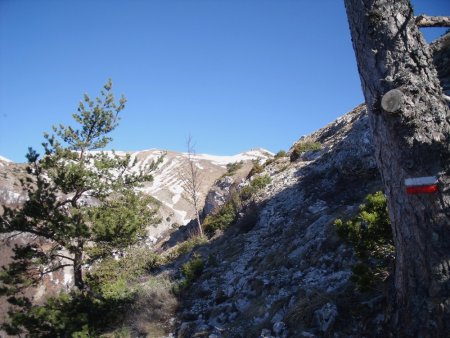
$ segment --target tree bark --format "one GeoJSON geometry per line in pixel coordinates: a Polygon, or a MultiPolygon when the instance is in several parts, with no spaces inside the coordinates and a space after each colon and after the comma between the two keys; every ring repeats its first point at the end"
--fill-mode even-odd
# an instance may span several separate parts
{"type": "Polygon", "coordinates": [[[381,173],[386,193],[396,249],[395,294],[387,317],[392,334],[400,336],[431,337],[445,336],[450,330],[450,117],[432,60],[430,49],[418,29],[408,0],[345,0],[346,8],[357,62],[375,144],[377,162],[381,173]],[[411,195],[406,194],[405,179],[434,176],[438,179],[438,193],[411,195]],[[391,112],[383,109],[382,100],[385,94],[394,89],[403,93],[398,111],[391,112]]]}
{"type": "Polygon", "coordinates": [[[450,27],[450,17],[446,16],[436,16],[420,15],[415,18],[415,21],[418,27],[450,27]]]}
{"type": "Polygon", "coordinates": [[[74,284],[80,291],[84,289],[84,285],[82,269],[83,253],[82,255],[83,249],[81,244],[81,248],[75,252],[74,259],[73,267],[74,271],[74,284]]]}

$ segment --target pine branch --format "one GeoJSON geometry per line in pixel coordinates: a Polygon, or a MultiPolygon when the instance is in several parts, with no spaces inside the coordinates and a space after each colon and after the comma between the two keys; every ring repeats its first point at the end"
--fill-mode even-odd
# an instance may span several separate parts
{"type": "Polygon", "coordinates": [[[415,18],[416,25],[420,27],[450,27],[450,16],[430,16],[423,14],[416,17],[415,18]]]}

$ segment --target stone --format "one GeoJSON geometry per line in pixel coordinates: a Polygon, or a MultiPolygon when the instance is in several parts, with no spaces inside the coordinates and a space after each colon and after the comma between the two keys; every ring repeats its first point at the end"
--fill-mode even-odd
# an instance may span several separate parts
{"type": "Polygon", "coordinates": [[[271,330],[267,329],[263,329],[260,334],[259,338],[273,338],[271,330]]]}
{"type": "Polygon", "coordinates": [[[321,309],[317,310],[314,312],[314,316],[316,323],[319,327],[320,331],[324,332],[328,332],[330,330],[334,323],[338,314],[336,305],[331,303],[326,303],[321,309]]]}
{"type": "Polygon", "coordinates": [[[277,337],[286,337],[287,335],[287,327],[285,323],[281,321],[279,321],[274,324],[272,329],[274,333],[275,333],[277,337]]]}

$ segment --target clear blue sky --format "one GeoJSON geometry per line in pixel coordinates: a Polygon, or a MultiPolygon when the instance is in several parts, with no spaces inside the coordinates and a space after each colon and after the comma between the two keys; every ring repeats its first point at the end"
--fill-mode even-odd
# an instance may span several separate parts
{"type": "MultiPolygon", "coordinates": [[[[29,145],[41,151],[42,134],[54,124],[69,123],[85,91],[94,98],[108,78],[112,78],[117,96],[123,93],[129,99],[111,147],[118,150],[138,150],[152,148],[185,151],[185,137],[190,133],[195,140],[197,153],[230,155],[256,147],[263,147],[274,152],[288,148],[301,136],[324,126],[363,101],[343,3],[335,0],[310,1],[276,0],[183,0],[175,1],[53,0],[0,0],[0,154],[21,163],[29,145]]],[[[445,0],[414,0],[416,14],[450,15],[449,1],[445,0]]],[[[426,37],[431,39],[443,31],[432,30],[426,37]]]]}

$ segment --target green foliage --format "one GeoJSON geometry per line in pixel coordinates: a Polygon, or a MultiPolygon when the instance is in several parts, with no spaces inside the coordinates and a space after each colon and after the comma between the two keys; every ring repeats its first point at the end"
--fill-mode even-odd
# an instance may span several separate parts
{"type": "Polygon", "coordinates": [[[149,205],[156,205],[152,197],[139,194],[129,190],[114,198],[105,200],[103,205],[90,208],[88,212],[89,219],[93,220],[91,234],[93,242],[89,250],[89,254],[90,260],[111,256],[114,251],[123,250],[130,247],[145,236],[145,225],[155,223],[154,213],[155,211],[148,208],[149,205]]]}
{"type": "Polygon", "coordinates": [[[205,232],[209,234],[213,234],[216,230],[222,230],[227,228],[235,221],[237,212],[236,207],[232,201],[228,201],[230,202],[225,203],[216,214],[208,215],[204,220],[202,225],[205,232]]]}
{"type": "Polygon", "coordinates": [[[250,184],[242,188],[240,192],[240,198],[244,201],[248,200],[258,191],[262,189],[266,186],[272,182],[271,177],[268,175],[262,175],[264,176],[259,176],[253,179],[250,184]]]}
{"type": "MultiPolygon", "coordinates": [[[[254,178],[249,185],[242,188],[239,193],[233,194],[231,200],[227,202],[214,214],[208,215],[204,220],[202,225],[205,232],[210,235],[214,234],[218,230],[223,230],[229,227],[236,221],[238,212],[242,209],[243,202],[250,200],[254,195],[254,194],[272,182],[270,175],[263,175],[254,178]]],[[[257,216],[254,210],[248,216],[248,220],[253,222],[257,216]]]]}
{"type": "Polygon", "coordinates": [[[91,289],[95,292],[102,295],[106,298],[123,299],[130,298],[136,290],[129,287],[129,284],[150,271],[159,267],[163,262],[162,258],[155,253],[144,247],[138,247],[127,250],[119,260],[112,257],[108,257],[96,264],[92,270],[87,275],[87,282],[91,289]]]}
{"type": "Polygon", "coordinates": [[[165,258],[165,263],[169,263],[173,261],[179,257],[187,253],[189,253],[193,251],[193,249],[203,244],[207,243],[207,238],[203,236],[194,236],[176,246],[165,258]]]}
{"type": "Polygon", "coordinates": [[[284,157],[288,156],[287,155],[286,151],[282,150],[281,150],[277,152],[275,156],[276,159],[284,157]]]}
{"type": "Polygon", "coordinates": [[[271,177],[268,175],[262,175],[264,176],[259,176],[252,180],[251,185],[252,186],[259,190],[271,183],[271,177]]]}
{"type": "Polygon", "coordinates": [[[194,254],[193,258],[189,261],[183,265],[181,271],[185,279],[192,281],[196,280],[201,274],[203,270],[204,266],[204,262],[201,256],[197,254],[194,254]]]}
{"type": "Polygon", "coordinates": [[[95,327],[99,328],[107,324],[109,319],[113,319],[113,313],[109,313],[111,303],[106,303],[99,300],[95,300],[78,292],[73,292],[48,299],[45,305],[36,306],[29,303],[24,306],[24,311],[9,312],[9,323],[2,324],[2,329],[9,334],[14,335],[19,335],[22,333],[27,333],[27,337],[95,337],[95,327]],[[101,316],[107,314],[109,316],[101,316]]]}
{"type": "Polygon", "coordinates": [[[194,254],[192,259],[187,262],[182,266],[181,271],[184,278],[179,284],[179,291],[183,291],[192,285],[193,282],[199,278],[203,271],[204,267],[204,261],[202,257],[198,254],[194,254]]]}
{"type": "Polygon", "coordinates": [[[240,169],[243,167],[243,161],[238,161],[240,162],[229,163],[226,165],[227,169],[227,173],[223,176],[231,176],[235,173],[240,169]]]}
{"type": "Polygon", "coordinates": [[[393,261],[394,248],[390,221],[387,209],[387,204],[386,199],[381,191],[366,197],[366,203],[360,206],[360,211],[357,216],[345,222],[340,219],[335,220],[335,224],[338,234],[350,244],[354,247],[356,255],[360,261],[353,267],[353,279],[360,290],[364,291],[372,288],[376,283],[385,278],[388,273],[390,263],[393,261]]]}
{"type": "Polygon", "coordinates": [[[290,158],[291,161],[294,161],[300,158],[301,154],[308,151],[317,151],[322,149],[322,145],[318,142],[306,141],[302,141],[298,143],[297,143],[291,153],[290,158]]]}
{"type": "MultiPolygon", "coordinates": [[[[36,242],[17,246],[14,250],[13,262],[0,273],[0,288],[1,294],[10,296],[9,301],[14,306],[10,314],[10,330],[14,326],[21,331],[20,325],[27,327],[24,322],[15,320],[23,311],[28,312],[30,320],[42,313],[46,316],[50,309],[66,306],[66,299],[55,300],[41,307],[34,307],[23,302],[18,302],[16,294],[28,286],[36,284],[46,274],[69,266],[73,269],[75,286],[86,296],[86,282],[83,278],[82,267],[87,264],[91,265],[100,260],[108,261],[113,253],[122,252],[140,241],[147,226],[158,221],[155,217],[158,206],[153,199],[144,196],[135,190],[139,184],[152,179],[150,173],[158,166],[159,160],[138,172],[130,171],[132,164],[130,156],[121,157],[112,152],[106,153],[101,151],[111,140],[110,133],[117,127],[120,113],[127,101],[122,97],[117,104],[111,91],[112,84],[110,80],[104,87],[99,98],[92,100],[86,94],[74,116],[76,127],[60,125],[53,128],[54,135],[44,134],[44,155],[41,159],[36,151],[30,148],[27,155],[29,163],[27,170],[30,177],[21,183],[28,193],[28,200],[20,210],[6,209],[0,219],[0,233],[21,232],[36,237],[36,242]],[[44,241],[46,246],[35,244],[44,241]]],[[[124,291],[126,279],[116,277],[108,287],[98,288],[104,299],[116,299],[124,291]]],[[[58,323],[47,321],[55,330],[58,323]]],[[[76,303],[80,296],[70,300],[76,303]]],[[[43,328],[47,323],[42,319],[43,328]]],[[[125,294],[120,301],[129,296],[125,294]]]]}

